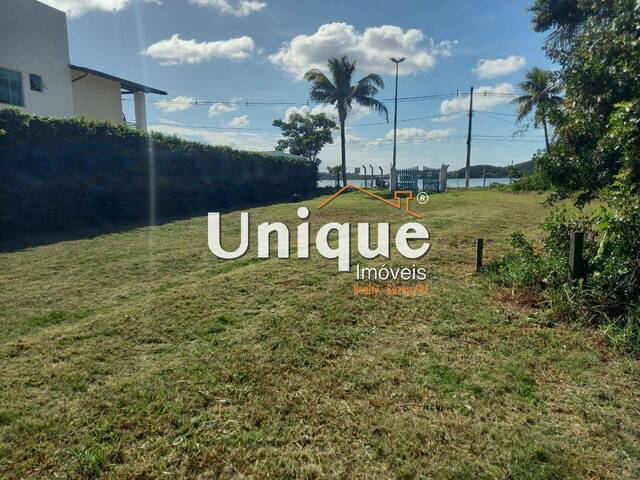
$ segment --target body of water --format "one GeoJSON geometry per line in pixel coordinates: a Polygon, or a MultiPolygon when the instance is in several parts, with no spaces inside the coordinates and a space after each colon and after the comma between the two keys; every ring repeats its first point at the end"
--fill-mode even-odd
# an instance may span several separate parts
{"type": "MultiPolygon", "coordinates": [[[[448,179],[447,184],[447,188],[451,189],[460,188],[464,188],[465,183],[464,178],[459,179],[448,179]]],[[[508,178],[486,178],[486,187],[489,187],[492,183],[503,184],[509,184],[512,180],[508,178]]],[[[485,182],[483,178],[470,178],[470,187],[481,187],[485,186],[485,182]]],[[[318,187],[335,187],[335,180],[318,180],[318,187]]],[[[353,179],[347,181],[356,185],[364,187],[365,183],[364,180],[353,179]]],[[[420,189],[422,188],[421,181],[419,179],[418,184],[420,189]]]]}

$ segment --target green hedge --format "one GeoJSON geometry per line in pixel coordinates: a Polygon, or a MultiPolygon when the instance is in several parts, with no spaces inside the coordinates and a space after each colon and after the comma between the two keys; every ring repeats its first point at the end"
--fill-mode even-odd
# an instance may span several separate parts
{"type": "Polygon", "coordinates": [[[290,200],[294,193],[304,197],[316,190],[317,166],[309,162],[276,157],[218,146],[212,146],[155,133],[143,133],[125,125],[79,120],[61,120],[27,115],[15,109],[0,110],[0,147],[0,230],[4,239],[26,233],[53,232],[132,221],[146,222],[150,217],[150,200],[151,171],[155,172],[156,215],[160,219],[250,205],[290,200]]]}

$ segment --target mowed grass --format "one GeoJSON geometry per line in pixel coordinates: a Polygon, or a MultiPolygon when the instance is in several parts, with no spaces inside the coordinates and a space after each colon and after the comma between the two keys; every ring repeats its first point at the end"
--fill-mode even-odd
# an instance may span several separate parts
{"type": "MultiPolygon", "coordinates": [[[[432,235],[432,251],[418,263],[429,268],[428,295],[419,297],[353,296],[354,272],[338,275],[336,260],[321,259],[313,248],[311,260],[256,259],[255,225],[264,221],[286,221],[295,233],[297,203],[251,209],[251,245],[249,254],[235,261],[218,261],[207,248],[206,218],[202,217],[83,240],[66,242],[0,255],[0,478],[490,478],[531,479],[640,477],[640,372],[638,361],[613,352],[596,329],[550,324],[532,307],[509,299],[509,295],[472,273],[474,238],[485,237],[487,257],[503,252],[511,230],[520,229],[533,237],[544,214],[541,195],[470,191],[433,195],[427,207],[415,205],[432,235]]],[[[409,217],[359,193],[352,193],[317,211],[318,199],[303,203],[311,209],[312,232],[327,221],[352,222],[365,221],[392,221],[392,232],[409,217]]],[[[238,245],[238,212],[223,217],[225,243],[238,245]]],[[[386,264],[396,266],[414,263],[396,255],[386,264]]],[[[362,262],[354,251],[354,262],[381,266],[383,261],[362,262]]]]}

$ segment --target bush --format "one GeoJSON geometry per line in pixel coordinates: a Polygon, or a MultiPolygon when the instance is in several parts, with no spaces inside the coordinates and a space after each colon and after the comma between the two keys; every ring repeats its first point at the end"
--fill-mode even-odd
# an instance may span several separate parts
{"type": "Polygon", "coordinates": [[[544,222],[543,228],[546,232],[543,253],[537,253],[532,245],[519,232],[512,236],[512,251],[496,259],[487,266],[487,274],[495,282],[518,289],[538,289],[544,293],[548,315],[555,321],[576,321],[586,324],[603,327],[611,341],[618,347],[636,354],[640,354],[640,196],[622,175],[607,194],[608,205],[597,208],[592,215],[587,216],[580,212],[572,212],[563,207],[552,212],[544,222]],[[583,279],[573,283],[568,282],[569,239],[571,230],[585,232],[584,250],[585,274],[583,279]]]}
{"type": "Polygon", "coordinates": [[[511,191],[515,192],[534,191],[541,192],[549,190],[551,186],[547,179],[539,172],[535,171],[518,179],[509,186],[511,191]]]}
{"type": "Polygon", "coordinates": [[[294,193],[304,196],[316,191],[317,167],[311,162],[296,159],[278,158],[258,153],[234,150],[228,147],[206,145],[156,133],[145,133],[124,125],[74,119],[62,120],[28,115],[14,109],[0,110],[0,130],[7,133],[0,136],[0,229],[4,239],[27,233],[64,231],[70,229],[149,219],[152,213],[151,196],[155,196],[154,214],[159,218],[201,213],[253,204],[262,204],[290,199],[294,193]]]}

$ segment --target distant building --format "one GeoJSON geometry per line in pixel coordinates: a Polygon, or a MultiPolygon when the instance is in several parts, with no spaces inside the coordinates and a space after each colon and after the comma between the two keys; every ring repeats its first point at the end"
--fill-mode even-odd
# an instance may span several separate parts
{"type": "Polygon", "coordinates": [[[360,175],[360,167],[355,167],[354,172],[355,175],[360,175]]]}
{"type": "Polygon", "coordinates": [[[166,95],[166,92],[88,68],[70,64],[66,17],[65,13],[35,0],[0,0],[0,108],[12,105],[30,113],[63,118],[82,117],[119,123],[123,123],[122,95],[130,94],[134,97],[136,124],[138,128],[146,129],[146,94],[166,95]]]}

